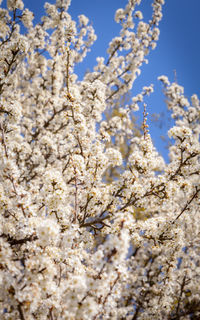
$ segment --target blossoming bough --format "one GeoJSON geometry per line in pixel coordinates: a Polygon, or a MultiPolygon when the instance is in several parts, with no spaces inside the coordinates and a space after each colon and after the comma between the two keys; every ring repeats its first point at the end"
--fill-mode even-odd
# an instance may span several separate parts
{"type": "Polygon", "coordinates": [[[163,0],[152,0],[152,19],[145,23],[138,7],[140,0],[129,0],[125,8],[117,10],[115,20],[122,25],[120,35],[112,40],[108,48],[108,61],[97,57],[97,64],[92,72],[87,73],[81,82],[74,72],[74,66],[83,60],[96,37],[93,29],[85,16],[80,15],[77,25],[68,14],[69,0],[57,0],[55,5],[45,3],[46,14],[41,23],[33,26],[32,22],[33,14],[24,8],[22,0],[7,0],[7,9],[0,9],[0,124],[1,140],[0,149],[0,319],[63,319],[190,319],[198,319],[200,315],[199,277],[200,271],[199,245],[200,241],[199,208],[200,183],[199,176],[200,165],[199,160],[200,104],[197,96],[193,95],[190,102],[185,98],[183,88],[176,83],[170,83],[166,77],[161,76],[169,109],[175,121],[174,127],[169,130],[169,136],[173,138],[173,144],[169,149],[171,161],[167,165],[153,147],[146,123],[146,110],[144,114],[144,135],[137,137],[129,130],[132,151],[120,177],[108,184],[102,178],[108,166],[120,166],[123,160],[118,147],[125,139],[132,114],[152,91],[152,86],[147,87],[119,112],[124,116],[110,118],[107,122],[102,120],[102,115],[106,108],[114,108],[118,100],[131,89],[150,50],[155,48],[159,33],[158,24],[162,17],[163,0]],[[106,148],[106,144],[111,138],[115,134],[116,144],[114,148],[106,148]],[[135,219],[134,210],[142,211],[145,219],[135,219]],[[21,23],[25,26],[26,32],[20,33],[21,23]]]}

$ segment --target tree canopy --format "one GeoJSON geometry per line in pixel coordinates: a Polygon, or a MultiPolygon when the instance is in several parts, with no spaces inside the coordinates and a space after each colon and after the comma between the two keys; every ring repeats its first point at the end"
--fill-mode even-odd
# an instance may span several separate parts
{"type": "Polygon", "coordinates": [[[95,33],[86,16],[80,14],[78,23],[73,21],[67,10],[71,0],[56,0],[56,4],[45,3],[46,14],[37,25],[32,25],[33,13],[24,7],[22,0],[7,0],[7,9],[0,8],[0,215],[0,319],[44,320],[151,319],[200,319],[200,268],[200,226],[199,222],[200,172],[200,104],[197,95],[193,95],[189,101],[184,95],[184,89],[176,82],[170,83],[165,75],[160,76],[168,108],[175,125],[167,132],[172,142],[169,148],[170,160],[167,164],[154,147],[148,130],[146,96],[153,92],[153,86],[144,86],[142,91],[121,105],[122,100],[130,91],[150,50],[155,49],[159,36],[159,23],[162,18],[163,0],[152,0],[152,19],[146,23],[139,8],[141,0],[128,0],[124,9],[118,9],[114,18],[121,26],[120,34],[108,44],[108,60],[98,56],[94,70],[87,72],[81,81],[75,73],[74,67],[83,60],[96,38],[95,33]],[[139,107],[143,116],[143,130],[138,134],[132,125],[134,113],[139,107]]]}

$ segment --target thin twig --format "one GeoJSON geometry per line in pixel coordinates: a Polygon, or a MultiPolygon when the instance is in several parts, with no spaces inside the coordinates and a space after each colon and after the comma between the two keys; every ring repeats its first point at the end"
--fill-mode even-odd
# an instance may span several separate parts
{"type": "Polygon", "coordinates": [[[70,53],[68,49],[67,53],[67,57],[66,72],[66,82],[67,92],[69,95],[69,63],[70,53]]]}
{"type": "Polygon", "coordinates": [[[23,311],[22,306],[19,302],[18,306],[18,310],[20,317],[21,320],[25,320],[24,314],[23,311]]]}
{"type": "Polygon", "coordinates": [[[75,224],[77,220],[78,206],[78,188],[77,179],[76,170],[74,167],[75,175],[75,208],[74,219],[75,224]]]}
{"type": "Polygon", "coordinates": [[[147,105],[145,104],[144,104],[143,119],[142,129],[143,128],[144,139],[146,139],[146,137],[149,131],[148,128],[147,120],[148,112],[147,114],[146,109],[147,105]]]}
{"type": "Polygon", "coordinates": [[[0,127],[2,132],[2,145],[3,145],[6,157],[7,158],[8,158],[8,154],[7,147],[5,142],[5,138],[4,129],[2,123],[0,123],[0,127]]]}
{"type": "Polygon", "coordinates": [[[191,199],[187,202],[181,211],[178,215],[172,222],[173,225],[179,217],[188,209],[188,207],[193,200],[198,194],[200,190],[200,189],[196,188],[196,192],[192,195],[191,199]]]}

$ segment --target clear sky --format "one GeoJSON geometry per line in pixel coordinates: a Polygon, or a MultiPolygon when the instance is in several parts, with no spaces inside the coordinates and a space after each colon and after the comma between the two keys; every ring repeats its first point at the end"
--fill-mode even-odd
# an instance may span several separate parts
{"type": "MultiPolygon", "coordinates": [[[[174,81],[174,70],[176,70],[178,83],[185,87],[185,93],[188,98],[194,93],[199,94],[200,76],[200,60],[199,56],[200,48],[200,0],[165,0],[163,12],[163,20],[161,21],[160,28],[161,33],[157,48],[148,56],[149,60],[149,64],[143,66],[141,75],[136,81],[132,91],[134,95],[140,92],[142,87],[149,84],[154,83],[155,87],[155,92],[147,101],[148,105],[150,132],[156,147],[161,154],[167,159],[167,151],[164,146],[164,144],[160,137],[162,135],[167,136],[167,130],[170,124],[169,116],[166,112],[166,107],[162,90],[161,84],[157,81],[157,77],[164,74],[168,76],[170,81],[174,81]],[[162,129],[152,121],[151,115],[158,112],[163,112],[161,119],[163,124],[162,129]]],[[[90,69],[95,65],[95,60],[97,56],[105,56],[107,46],[111,39],[119,34],[119,25],[115,23],[114,16],[116,9],[126,6],[127,0],[72,0],[69,12],[75,20],[79,14],[85,14],[90,20],[96,32],[98,38],[84,62],[76,70],[81,78],[84,74],[85,70],[90,69]]],[[[39,21],[40,16],[44,14],[43,6],[45,2],[44,0],[24,0],[25,6],[35,13],[35,22],[39,21]]],[[[145,19],[149,19],[152,11],[151,6],[152,0],[142,0],[141,9],[145,19]]],[[[142,109],[135,114],[141,118],[142,109]]],[[[49,3],[54,3],[54,0],[50,0],[49,3]]]]}

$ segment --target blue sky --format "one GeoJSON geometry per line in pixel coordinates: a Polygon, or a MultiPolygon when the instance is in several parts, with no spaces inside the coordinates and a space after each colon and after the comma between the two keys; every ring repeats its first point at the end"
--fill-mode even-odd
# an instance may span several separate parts
{"type": "MultiPolygon", "coordinates": [[[[167,130],[170,124],[169,115],[166,110],[161,84],[157,81],[157,77],[164,74],[168,76],[170,81],[174,81],[174,70],[176,70],[177,78],[178,82],[185,87],[185,93],[188,98],[195,93],[199,94],[200,74],[200,61],[199,57],[200,47],[200,21],[199,17],[200,9],[200,0],[166,0],[163,10],[163,18],[160,25],[160,29],[161,33],[157,48],[148,56],[149,64],[143,66],[141,75],[136,81],[132,93],[134,95],[140,92],[143,86],[153,83],[156,90],[147,101],[149,116],[148,123],[150,127],[150,132],[155,145],[158,151],[167,159],[167,150],[160,136],[167,136],[167,130]],[[152,121],[151,114],[162,112],[161,120],[163,124],[161,128],[152,121]]],[[[114,16],[116,9],[126,6],[127,0],[72,0],[69,12],[75,20],[79,14],[85,14],[90,20],[94,28],[98,38],[84,62],[76,70],[78,74],[82,77],[85,71],[92,68],[95,64],[95,60],[97,56],[105,56],[107,46],[113,37],[118,35],[119,31],[119,25],[115,23],[114,16]]],[[[38,22],[40,18],[44,13],[43,7],[45,0],[24,0],[25,6],[35,13],[35,21],[38,22]]],[[[141,9],[145,19],[149,19],[152,11],[151,4],[152,0],[142,0],[141,9]]],[[[141,118],[142,110],[135,114],[141,118]]],[[[50,0],[49,3],[54,3],[54,0],[50,0]]]]}

